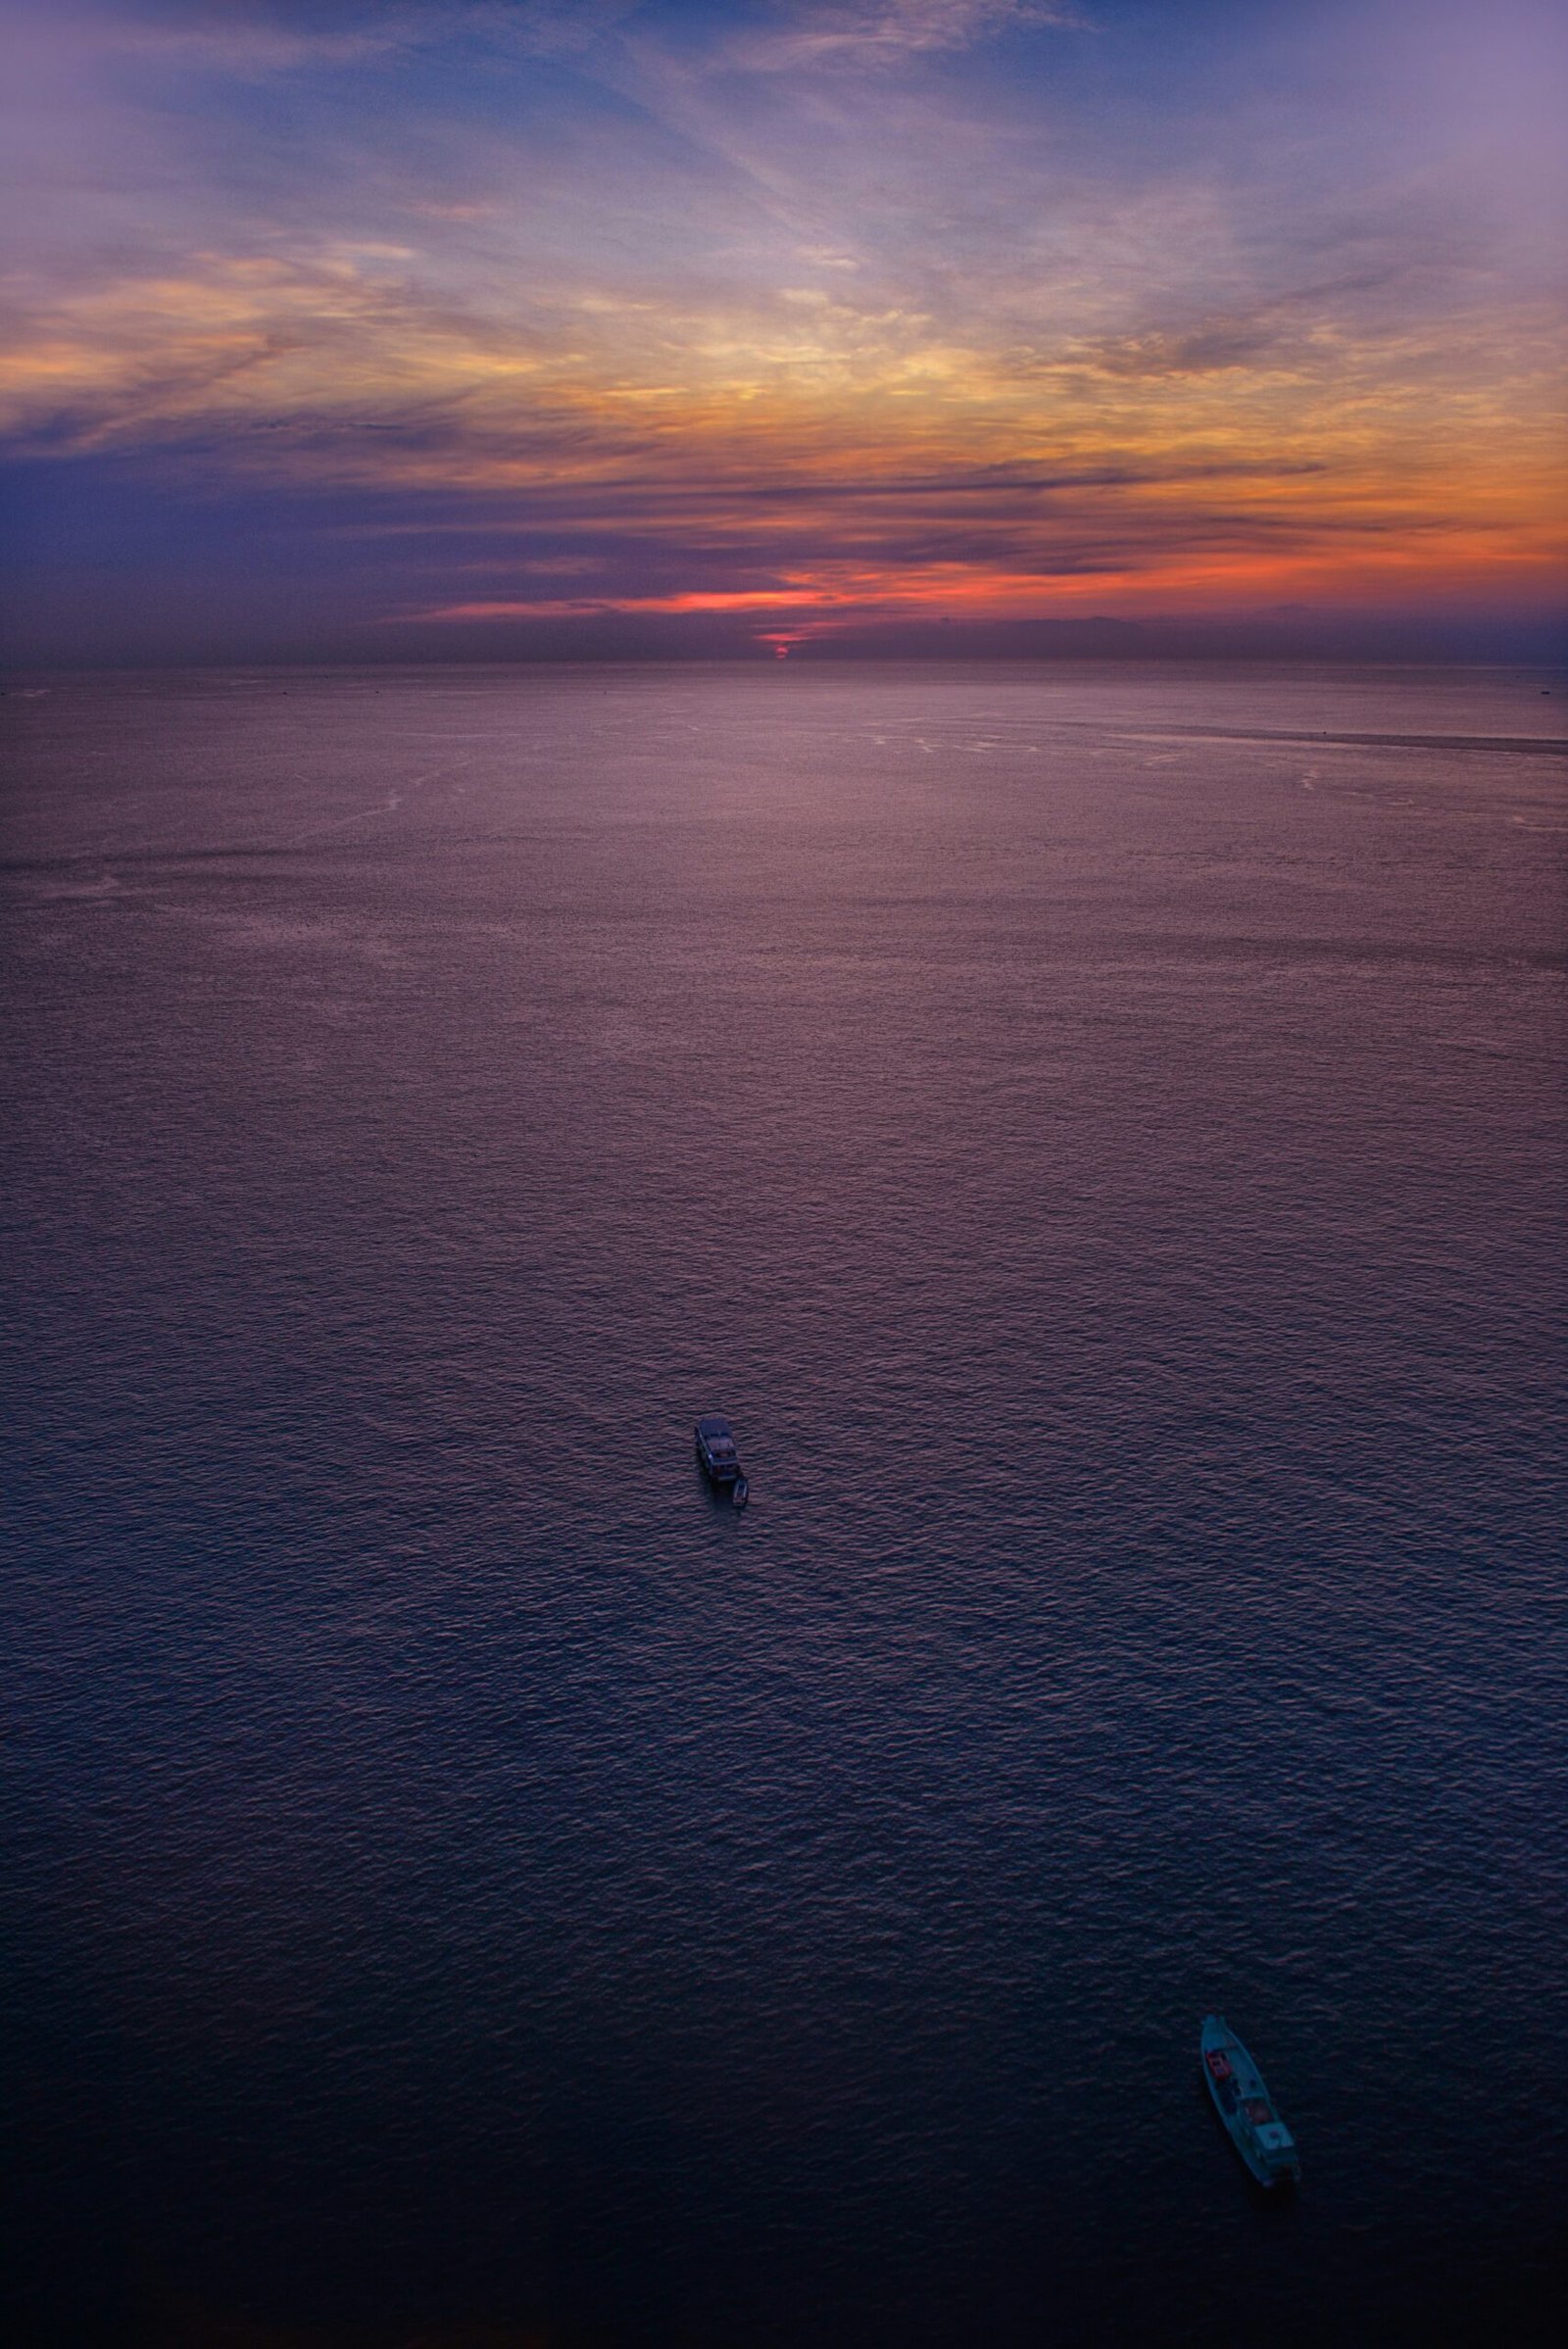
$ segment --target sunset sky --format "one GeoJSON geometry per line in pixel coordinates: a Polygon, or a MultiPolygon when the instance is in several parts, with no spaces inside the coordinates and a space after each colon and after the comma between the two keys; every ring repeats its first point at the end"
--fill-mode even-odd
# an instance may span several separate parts
{"type": "Polygon", "coordinates": [[[1021,647],[1061,621],[1280,632],[1413,629],[1536,648],[1564,607],[1564,9],[1542,0],[16,0],[4,9],[8,240],[2,389],[10,659],[355,658],[1021,647]]]}

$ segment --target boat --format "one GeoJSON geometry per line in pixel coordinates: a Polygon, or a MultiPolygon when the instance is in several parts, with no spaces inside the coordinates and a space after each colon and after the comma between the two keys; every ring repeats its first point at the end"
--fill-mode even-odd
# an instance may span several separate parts
{"type": "Polygon", "coordinates": [[[1200,2054],[1203,2076],[1218,2114],[1249,2172],[1259,2184],[1269,2189],[1299,2180],[1300,2163],[1295,2140],[1276,2109],[1254,2061],[1222,2016],[1205,2016],[1200,2032],[1200,2054]]]}
{"type": "Polygon", "coordinates": [[[698,1459],[710,1484],[717,1490],[726,1493],[735,1507],[744,1507],[749,1497],[749,1483],[741,1467],[730,1423],[719,1414],[703,1416],[696,1424],[695,1439],[698,1459]]]}

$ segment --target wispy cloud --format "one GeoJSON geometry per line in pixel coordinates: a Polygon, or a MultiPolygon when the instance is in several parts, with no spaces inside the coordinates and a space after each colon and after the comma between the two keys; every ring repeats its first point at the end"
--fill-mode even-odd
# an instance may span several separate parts
{"type": "MultiPolygon", "coordinates": [[[[164,0],[164,5],[116,5],[116,0],[61,0],[51,14],[56,32],[90,44],[102,59],[134,58],[150,65],[214,73],[247,78],[348,66],[475,38],[540,55],[580,54],[633,12],[638,0],[342,0],[342,5],[290,5],[288,0],[164,0]]],[[[24,0],[11,0],[5,14],[15,23],[34,15],[24,0]]]]}
{"type": "Polygon", "coordinates": [[[727,41],[720,52],[724,64],[752,71],[787,73],[824,64],[895,65],[923,53],[958,50],[1005,32],[1049,26],[1082,29],[1086,21],[1075,9],[1047,0],[804,0],[778,11],[780,22],[750,28],[727,41]]]}

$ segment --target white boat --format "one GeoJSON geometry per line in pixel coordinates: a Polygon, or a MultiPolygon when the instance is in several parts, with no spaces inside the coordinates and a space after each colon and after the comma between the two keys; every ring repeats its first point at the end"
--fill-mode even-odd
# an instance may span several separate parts
{"type": "Polygon", "coordinates": [[[1219,2116],[1249,2171],[1260,2185],[1270,2188],[1299,2180],[1300,2165],[1294,2137],[1276,2110],[1254,2060],[1221,2016],[1209,2015],[1203,2021],[1200,2037],[1200,2055],[1204,2079],[1219,2116]]]}
{"type": "Polygon", "coordinates": [[[748,1481],[741,1467],[731,1428],[727,1420],[715,1413],[699,1419],[695,1431],[696,1451],[705,1473],[715,1488],[726,1493],[735,1507],[745,1507],[749,1494],[748,1481]]]}

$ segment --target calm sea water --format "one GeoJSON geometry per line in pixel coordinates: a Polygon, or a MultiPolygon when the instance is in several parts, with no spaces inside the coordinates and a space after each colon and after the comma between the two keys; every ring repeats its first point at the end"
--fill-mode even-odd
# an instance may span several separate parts
{"type": "Polygon", "coordinates": [[[1563,680],[1530,673],[782,668],[371,672],[39,681],[5,699],[10,1508],[5,1605],[7,2034],[26,2339],[342,2349],[468,2343],[709,2349],[1342,2342],[1531,2338],[1563,2248],[1568,1659],[1554,1421],[1561,1359],[1563,680]],[[1304,2188],[1284,2208],[1251,2191],[1199,2086],[1197,2028],[1214,2006],[1249,2039],[1303,2147],[1304,2188]],[[713,1501],[694,1471],[691,1421],[730,1413],[754,1483],[745,1516],[713,1501]]]}

